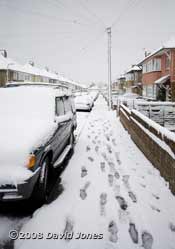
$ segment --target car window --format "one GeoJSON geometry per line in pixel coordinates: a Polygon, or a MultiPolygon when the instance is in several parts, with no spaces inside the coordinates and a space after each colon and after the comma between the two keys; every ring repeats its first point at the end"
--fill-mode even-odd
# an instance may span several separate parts
{"type": "Polygon", "coordinates": [[[64,108],[63,99],[59,97],[57,97],[56,100],[56,110],[55,111],[57,116],[64,115],[64,108]]]}
{"type": "Polygon", "coordinates": [[[72,111],[70,99],[68,97],[64,97],[64,101],[65,113],[72,111]]]}

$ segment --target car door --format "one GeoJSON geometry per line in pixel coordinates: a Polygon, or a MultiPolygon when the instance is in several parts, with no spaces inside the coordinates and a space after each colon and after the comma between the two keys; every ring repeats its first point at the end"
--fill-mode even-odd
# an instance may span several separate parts
{"type": "MultiPolygon", "coordinates": [[[[64,139],[65,134],[64,133],[65,127],[65,123],[63,122],[58,122],[57,125],[58,126],[52,142],[52,146],[54,151],[53,150],[54,155],[53,156],[53,160],[55,161],[61,153],[64,148],[64,139]]],[[[56,118],[59,117],[61,117],[65,115],[65,113],[63,99],[62,97],[56,97],[55,100],[55,114],[56,118]]]]}

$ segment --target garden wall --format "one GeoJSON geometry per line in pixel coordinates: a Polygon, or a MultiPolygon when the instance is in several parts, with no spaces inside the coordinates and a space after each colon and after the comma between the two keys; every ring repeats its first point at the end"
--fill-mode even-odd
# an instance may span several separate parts
{"type": "Polygon", "coordinates": [[[151,162],[160,172],[161,175],[167,182],[168,180],[171,191],[175,194],[175,133],[169,131],[165,128],[161,126],[142,114],[138,111],[134,110],[130,111],[126,106],[120,105],[119,111],[120,121],[131,136],[132,139],[140,149],[151,162]]]}

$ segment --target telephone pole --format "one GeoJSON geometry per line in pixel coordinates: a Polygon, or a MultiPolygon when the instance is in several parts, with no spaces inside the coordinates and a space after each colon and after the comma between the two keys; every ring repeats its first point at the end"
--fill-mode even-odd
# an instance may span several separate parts
{"type": "Polygon", "coordinates": [[[111,106],[112,102],[111,97],[111,27],[109,27],[105,30],[107,31],[108,39],[108,104],[109,110],[111,110],[111,106]]]}

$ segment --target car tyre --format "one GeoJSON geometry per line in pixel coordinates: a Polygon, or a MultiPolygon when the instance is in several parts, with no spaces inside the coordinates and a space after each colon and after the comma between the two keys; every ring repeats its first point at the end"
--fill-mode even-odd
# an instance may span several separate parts
{"type": "Polygon", "coordinates": [[[42,161],[41,168],[38,180],[36,186],[35,184],[34,193],[34,198],[38,204],[42,204],[46,202],[47,202],[48,196],[48,181],[49,165],[49,158],[47,157],[42,161]]]}

